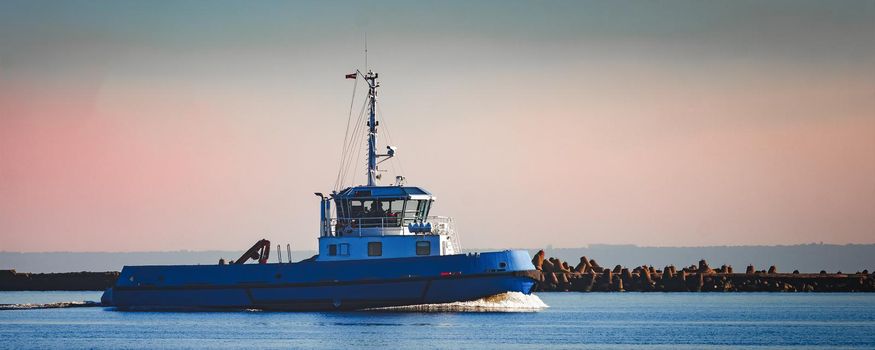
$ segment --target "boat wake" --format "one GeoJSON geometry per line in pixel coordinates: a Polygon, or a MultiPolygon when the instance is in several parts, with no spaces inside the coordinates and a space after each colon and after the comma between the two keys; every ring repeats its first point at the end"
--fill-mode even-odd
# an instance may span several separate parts
{"type": "Polygon", "coordinates": [[[20,304],[0,304],[0,310],[17,310],[40,309],[61,308],[84,307],[98,307],[103,305],[99,302],[91,301],[76,301],[74,302],[60,302],[41,304],[30,303],[20,304]]]}
{"type": "Polygon", "coordinates": [[[507,292],[471,301],[433,304],[425,304],[402,306],[375,308],[366,309],[365,311],[413,312],[535,312],[550,307],[534,294],[529,295],[518,292],[507,292]]]}

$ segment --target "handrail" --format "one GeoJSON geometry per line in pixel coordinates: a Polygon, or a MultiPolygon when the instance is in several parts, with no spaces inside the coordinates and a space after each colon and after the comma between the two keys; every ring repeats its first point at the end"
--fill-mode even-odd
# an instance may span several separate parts
{"type": "MultiPolygon", "coordinates": [[[[399,234],[404,234],[408,223],[430,223],[432,228],[430,232],[410,232],[411,234],[424,236],[431,235],[440,235],[447,236],[449,242],[452,247],[452,253],[457,254],[462,253],[459,236],[455,229],[455,223],[453,218],[441,216],[429,216],[424,219],[400,219],[396,217],[346,218],[339,220],[337,217],[328,219],[328,225],[327,233],[322,235],[322,237],[335,237],[343,230],[347,230],[342,236],[359,236],[357,237],[372,236],[364,233],[373,233],[373,236],[386,236],[387,232],[395,231],[399,234]],[[366,225],[362,221],[370,221],[366,225]]],[[[398,234],[388,234],[394,236],[398,234]]]]}
{"type": "Polygon", "coordinates": [[[413,223],[452,224],[453,218],[436,216],[430,216],[424,219],[414,218],[402,218],[390,216],[388,217],[373,217],[345,218],[339,219],[335,217],[329,219],[330,236],[336,234],[338,230],[348,225],[355,230],[362,228],[405,228],[408,224],[413,223]]]}

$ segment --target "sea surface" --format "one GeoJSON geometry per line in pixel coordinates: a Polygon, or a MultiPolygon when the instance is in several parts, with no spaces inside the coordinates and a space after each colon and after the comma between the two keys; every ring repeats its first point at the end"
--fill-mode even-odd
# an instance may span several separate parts
{"type": "Polygon", "coordinates": [[[273,348],[372,349],[490,348],[496,349],[779,349],[875,349],[875,294],[683,293],[539,293],[535,298],[520,295],[455,305],[354,312],[269,312],[254,310],[222,312],[123,312],[101,307],[27,308],[36,304],[77,301],[99,301],[100,292],[0,292],[0,304],[14,304],[25,308],[0,311],[0,349],[57,348],[140,349],[177,348],[269,349],[273,348]]]}

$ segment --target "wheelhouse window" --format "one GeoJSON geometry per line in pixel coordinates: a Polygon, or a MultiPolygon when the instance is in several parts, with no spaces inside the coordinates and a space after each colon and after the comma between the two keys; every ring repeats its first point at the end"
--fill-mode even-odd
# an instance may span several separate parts
{"type": "Polygon", "coordinates": [[[420,207],[424,201],[416,200],[408,200],[405,207],[404,211],[404,215],[405,219],[415,219],[418,215],[420,207]]]}
{"type": "Polygon", "coordinates": [[[382,242],[368,242],[368,256],[382,256],[382,242]]]}
{"type": "Polygon", "coordinates": [[[348,210],[344,210],[339,214],[342,216],[348,213],[346,220],[341,221],[349,221],[352,225],[362,227],[378,227],[399,226],[398,214],[402,212],[403,204],[404,200],[350,200],[348,210]]]}
{"type": "Polygon", "coordinates": [[[417,241],[416,244],[416,255],[430,255],[431,251],[431,242],[427,241],[417,241]]]}
{"type": "Polygon", "coordinates": [[[395,227],[401,226],[401,217],[403,217],[404,200],[393,200],[389,201],[385,201],[384,207],[386,208],[384,226],[395,227]]]}
{"type": "Polygon", "coordinates": [[[403,220],[405,226],[413,222],[420,221],[422,220],[419,214],[419,211],[423,201],[419,200],[405,200],[405,205],[403,213],[403,220]]]}
{"type": "Polygon", "coordinates": [[[430,200],[379,199],[368,198],[357,198],[337,201],[337,213],[338,217],[336,231],[342,233],[358,228],[381,227],[392,227],[405,226],[413,222],[420,222],[425,220],[431,204],[430,200]]]}
{"type": "Polygon", "coordinates": [[[432,204],[432,200],[422,199],[380,198],[367,198],[356,195],[356,198],[342,199],[336,199],[337,211],[337,223],[335,227],[338,236],[345,236],[360,228],[387,227],[404,227],[414,222],[421,222],[425,221],[432,204]]]}
{"type": "Polygon", "coordinates": [[[335,244],[332,244],[328,245],[328,255],[331,256],[336,256],[337,254],[337,245],[335,244]]]}
{"type": "Polygon", "coordinates": [[[349,217],[354,218],[360,218],[365,216],[365,202],[360,200],[350,200],[349,203],[349,217]]]}

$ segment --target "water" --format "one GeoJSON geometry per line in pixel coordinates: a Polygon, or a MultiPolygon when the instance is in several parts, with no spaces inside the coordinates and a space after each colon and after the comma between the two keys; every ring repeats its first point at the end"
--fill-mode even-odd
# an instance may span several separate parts
{"type": "MultiPolygon", "coordinates": [[[[301,313],[248,311],[226,312],[118,312],[96,307],[0,311],[0,348],[229,348],[322,348],[422,348],[566,349],[570,348],[615,349],[637,348],[648,349],[749,349],[753,348],[776,349],[875,349],[875,294],[658,293],[542,293],[538,297],[551,307],[534,312],[420,312],[373,311],[301,313]]],[[[46,303],[77,300],[99,300],[100,292],[0,292],[0,304],[19,303],[46,303]]],[[[497,302],[518,305],[522,300],[510,298],[497,302]]]]}

